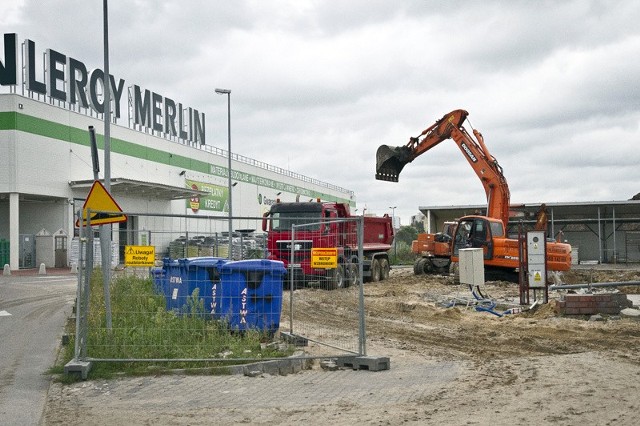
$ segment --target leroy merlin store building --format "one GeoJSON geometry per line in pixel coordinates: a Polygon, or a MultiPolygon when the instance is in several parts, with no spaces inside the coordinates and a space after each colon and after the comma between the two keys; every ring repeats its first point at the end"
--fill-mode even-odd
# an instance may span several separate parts
{"type": "MultiPolygon", "coordinates": [[[[6,264],[12,270],[37,267],[43,263],[48,267],[70,267],[72,242],[78,235],[75,218],[76,212],[81,209],[94,182],[89,126],[96,130],[100,163],[103,170],[104,122],[101,85],[104,77],[99,69],[89,73],[82,62],[52,49],[38,50],[30,39],[19,40],[15,34],[4,34],[4,56],[0,56],[0,211],[0,269],[6,264]],[[40,66],[36,68],[36,59],[42,58],[40,66]]],[[[228,151],[206,145],[205,114],[171,99],[133,85],[124,90],[126,82],[111,75],[113,101],[110,131],[110,194],[124,212],[193,216],[213,216],[228,217],[228,151]],[[128,119],[121,117],[120,105],[128,105],[128,119]]],[[[240,218],[258,218],[277,200],[288,201],[328,200],[356,204],[352,191],[232,153],[231,170],[234,229],[256,228],[256,221],[243,223],[240,218]]],[[[123,246],[141,242],[130,240],[139,226],[134,216],[125,222],[113,224],[115,241],[121,259],[123,246]]]]}

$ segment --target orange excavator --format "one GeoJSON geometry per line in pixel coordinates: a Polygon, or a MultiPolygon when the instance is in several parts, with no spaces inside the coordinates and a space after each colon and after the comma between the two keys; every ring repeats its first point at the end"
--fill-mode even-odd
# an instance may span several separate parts
{"type": "Polygon", "coordinates": [[[451,260],[451,242],[457,225],[457,221],[445,221],[441,232],[435,233],[419,233],[416,240],[412,240],[411,252],[416,255],[414,266],[414,275],[420,275],[427,273],[445,273],[449,271],[451,260]]]}
{"type": "MultiPolygon", "coordinates": [[[[425,272],[432,267],[436,270],[442,269],[447,260],[455,267],[459,260],[459,249],[464,248],[482,248],[484,254],[485,276],[490,279],[517,281],[519,262],[519,240],[507,237],[507,227],[509,219],[510,192],[502,168],[486,147],[481,133],[474,129],[473,136],[462,126],[469,113],[464,110],[454,110],[423,131],[416,137],[412,137],[405,146],[392,147],[385,145],[379,147],[376,154],[376,179],[387,181],[398,182],[398,177],[404,166],[445,140],[452,139],[457,145],[483,185],[487,200],[487,215],[471,215],[460,218],[453,224],[454,229],[448,238],[441,235],[441,241],[448,242],[448,255],[439,254],[421,265],[425,272]],[[437,261],[434,265],[433,258],[437,261]]],[[[547,267],[549,271],[565,271],[571,268],[571,245],[551,240],[547,242],[547,267]]],[[[420,266],[416,263],[413,270],[418,273],[420,266]]]]}

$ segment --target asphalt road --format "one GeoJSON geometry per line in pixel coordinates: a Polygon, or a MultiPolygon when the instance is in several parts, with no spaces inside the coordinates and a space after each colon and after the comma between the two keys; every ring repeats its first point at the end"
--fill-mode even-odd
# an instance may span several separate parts
{"type": "Polygon", "coordinates": [[[77,279],[76,275],[65,275],[59,276],[34,274],[29,276],[0,275],[0,420],[3,425],[36,425],[40,423],[46,400],[50,379],[45,373],[53,365],[63,332],[65,320],[71,313],[76,291],[77,279]]]}

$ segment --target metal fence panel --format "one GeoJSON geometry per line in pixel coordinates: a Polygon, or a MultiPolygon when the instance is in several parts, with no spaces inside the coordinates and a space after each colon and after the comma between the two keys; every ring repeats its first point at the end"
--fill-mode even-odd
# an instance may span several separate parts
{"type": "Polygon", "coordinates": [[[640,232],[626,232],[625,235],[626,262],[640,262],[640,232]]]}
{"type": "Polygon", "coordinates": [[[351,247],[344,243],[337,251],[336,264],[331,267],[312,269],[307,267],[319,257],[314,258],[313,245],[304,230],[314,223],[293,225],[291,240],[282,242],[289,245],[289,265],[288,284],[290,291],[289,305],[284,308],[288,318],[288,332],[295,336],[299,336],[309,341],[315,354],[337,353],[364,355],[364,308],[362,294],[362,243],[358,247],[359,235],[359,226],[336,226],[341,222],[350,221],[357,222],[352,219],[330,221],[332,224],[326,228],[336,231],[325,232],[323,236],[327,243],[323,246],[332,247],[331,241],[352,241],[351,247]]]}
{"type": "MultiPolygon", "coordinates": [[[[228,218],[200,216],[124,213],[141,231],[126,231],[114,226],[111,239],[119,249],[118,265],[112,273],[108,292],[102,292],[101,274],[94,270],[94,232],[81,233],[79,241],[76,357],[81,360],[97,361],[210,362],[249,361],[279,358],[290,355],[296,348],[292,345],[306,343],[304,351],[306,357],[331,357],[366,354],[362,276],[362,221],[348,228],[353,235],[334,235],[330,232],[323,234],[323,241],[348,240],[355,243],[347,249],[339,247],[336,267],[315,268],[313,274],[298,274],[294,263],[269,258],[267,235],[261,230],[263,218],[233,218],[234,229],[242,229],[229,236],[228,218]],[[146,245],[154,248],[154,267],[130,267],[124,263],[126,246],[146,245]],[[110,299],[112,322],[105,319],[105,296],[110,299]],[[333,309],[325,306],[341,306],[333,309]]],[[[296,248],[307,250],[308,262],[312,253],[304,241],[296,239],[296,228],[303,225],[294,225],[291,230],[292,256],[297,257],[296,248]]]]}

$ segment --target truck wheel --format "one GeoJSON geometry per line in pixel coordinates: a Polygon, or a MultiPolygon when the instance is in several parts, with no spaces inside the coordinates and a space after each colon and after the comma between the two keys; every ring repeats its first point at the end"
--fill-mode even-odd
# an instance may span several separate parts
{"type": "Polygon", "coordinates": [[[346,287],[346,282],[344,269],[343,265],[338,265],[338,266],[335,271],[334,279],[335,287],[338,288],[342,288],[346,287]]]}
{"type": "Polygon", "coordinates": [[[381,280],[386,280],[389,278],[390,270],[390,265],[388,259],[380,259],[381,275],[381,280]]]}
{"type": "Polygon", "coordinates": [[[427,259],[421,257],[414,262],[414,275],[420,275],[424,274],[425,270],[425,265],[427,261],[427,259]]]}
{"type": "Polygon", "coordinates": [[[338,265],[338,267],[332,271],[327,280],[327,290],[333,290],[339,288],[345,288],[345,278],[344,269],[342,265],[338,265]]]}
{"type": "Polygon", "coordinates": [[[423,268],[423,272],[426,274],[430,274],[434,272],[434,268],[433,266],[432,259],[430,258],[426,258],[424,264],[423,268]]]}
{"type": "Polygon", "coordinates": [[[371,280],[372,282],[376,282],[380,281],[381,275],[381,267],[380,263],[378,259],[374,259],[371,264],[371,280]]]}
{"type": "Polygon", "coordinates": [[[358,264],[354,263],[349,263],[347,266],[346,272],[347,276],[347,282],[349,286],[354,286],[359,284],[359,271],[358,264]]]}

